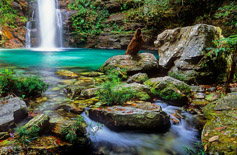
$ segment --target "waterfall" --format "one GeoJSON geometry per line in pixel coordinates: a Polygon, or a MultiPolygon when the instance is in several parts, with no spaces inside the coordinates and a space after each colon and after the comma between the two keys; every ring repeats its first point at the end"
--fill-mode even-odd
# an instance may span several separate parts
{"type": "Polygon", "coordinates": [[[58,8],[58,0],[56,3],[55,0],[38,0],[39,21],[40,31],[40,39],[41,43],[40,44],[40,48],[53,48],[62,47],[62,23],[61,14],[59,9],[58,8]]]}
{"type": "Polygon", "coordinates": [[[61,12],[59,8],[59,5],[58,0],[37,0],[36,2],[32,2],[32,15],[27,23],[26,28],[26,42],[25,47],[28,48],[35,47],[45,49],[52,49],[64,47],[62,42],[63,38],[62,31],[63,27],[62,26],[62,19],[61,12]]]}

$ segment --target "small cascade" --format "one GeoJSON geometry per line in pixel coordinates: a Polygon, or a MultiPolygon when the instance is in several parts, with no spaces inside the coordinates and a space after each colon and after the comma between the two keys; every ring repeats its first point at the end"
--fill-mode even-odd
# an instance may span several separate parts
{"type": "Polygon", "coordinates": [[[26,29],[26,41],[25,46],[26,48],[30,48],[34,47],[44,49],[44,50],[51,49],[59,48],[63,47],[63,37],[62,33],[63,29],[62,22],[62,17],[61,12],[59,8],[59,5],[58,0],[37,0],[37,1],[31,3],[31,17],[29,17],[29,21],[27,22],[26,29]]]}
{"type": "Polygon", "coordinates": [[[99,123],[95,122],[88,117],[85,111],[82,115],[87,124],[91,124],[87,127],[88,133],[93,133],[89,135],[95,150],[103,150],[102,152],[106,154],[118,154],[122,150],[124,154],[186,154],[184,147],[194,148],[194,143],[198,141],[197,134],[198,136],[198,131],[193,127],[192,120],[193,119],[192,115],[186,112],[180,107],[171,106],[159,101],[154,104],[161,106],[164,112],[168,113],[172,119],[172,113],[176,113],[176,111],[180,111],[183,117],[178,124],[172,124],[170,130],[164,134],[154,133],[147,133],[125,132],[116,132],[111,130],[105,126],[103,126],[99,123]]]}

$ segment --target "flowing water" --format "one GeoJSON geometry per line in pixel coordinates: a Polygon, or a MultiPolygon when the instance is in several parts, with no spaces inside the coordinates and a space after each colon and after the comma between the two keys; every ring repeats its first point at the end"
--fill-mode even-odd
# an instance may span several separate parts
{"type": "Polygon", "coordinates": [[[85,119],[86,123],[91,125],[87,129],[89,133],[92,133],[90,138],[93,143],[93,146],[96,151],[100,151],[106,154],[128,154],[151,155],[182,155],[186,154],[185,147],[192,148],[196,146],[193,144],[199,141],[198,137],[199,133],[193,126],[193,119],[192,115],[184,111],[182,108],[168,105],[163,102],[159,100],[155,102],[156,105],[160,105],[165,112],[169,114],[173,118],[172,114],[177,112],[175,111],[180,111],[183,118],[179,124],[172,124],[170,129],[167,133],[159,134],[152,133],[148,134],[131,132],[117,132],[113,131],[106,127],[98,123],[93,121],[84,113],[82,115],[85,119]]]}
{"type": "Polygon", "coordinates": [[[45,50],[50,50],[52,51],[57,48],[61,48],[63,46],[62,44],[63,36],[62,31],[63,33],[62,26],[62,18],[61,13],[59,7],[58,0],[37,0],[36,2],[32,2],[34,7],[32,9],[32,15],[30,16],[26,26],[26,40],[25,47],[27,48],[36,47],[45,50]],[[34,40],[34,47],[32,44],[32,39],[34,40]],[[38,36],[33,39],[34,35],[38,36]]]}
{"type": "MultiPolygon", "coordinates": [[[[60,113],[55,112],[54,108],[61,104],[72,101],[64,95],[63,89],[66,85],[61,82],[65,80],[55,74],[56,71],[60,69],[68,69],[77,73],[96,70],[109,58],[115,55],[120,55],[126,52],[123,50],[111,50],[89,49],[63,49],[56,51],[41,51],[25,49],[12,50],[0,49],[0,68],[11,68],[22,74],[34,74],[39,75],[51,85],[43,95],[49,99],[36,107],[35,110],[42,112],[55,117],[62,117],[60,113]]],[[[192,115],[186,112],[181,108],[168,105],[160,101],[154,102],[162,107],[163,111],[167,112],[170,116],[177,111],[184,117],[179,124],[173,124],[168,132],[160,134],[155,133],[151,133],[121,132],[116,132],[111,130],[104,126],[99,130],[90,135],[92,143],[93,150],[92,154],[104,152],[106,154],[128,154],[151,155],[181,155],[185,154],[184,147],[187,146],[192,148],[194,143],[198,141],[198,132],[193,126],[193,120],[192,115]]],[[[84,112],[83,114],[82,114],[85,120],[89,124],[88,132],[92,133],[97,130],[98,124],[90,119],[84,112]]],[[[144,51],[152,53],[158,58],[157,51],[144,51]]]]}

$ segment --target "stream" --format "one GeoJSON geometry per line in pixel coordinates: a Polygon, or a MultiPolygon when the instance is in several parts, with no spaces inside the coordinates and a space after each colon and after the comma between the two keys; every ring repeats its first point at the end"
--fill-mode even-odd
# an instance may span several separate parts
{"type": "MultiPolygon", "coordinates": [[[[47,100],[34,107],[33,111],[41,112],[47,114],[51,117],[63,117],[76,118],[75,113],[68,116],[54,110],[61,104],[74,101],[64,95],[64,87],[67,86],[64,79],[56,75],[55,72],[60,69],[67,69],[77,73],[96,70],[110,57],[116,55],[124,54],[124,50],[107,50],[85,49],[68,49],[60,51],[50,52],[46,52],[31,50],[19,49],[21,50],[0,50],[0,69],[8,68],[13,69],[20,74],[32,74],[41,76],[50,86],[43,96],[47,98],[47,100]]],[[[188,113],[182,108],[168,105],[161,101],[157,100],[153,104],[160,105],[165,112],[169,114],[171,118],[173,113],[179,112],[182,116],[182,118],[178,124],[172,124],[170,130],[165,133],[147,133],[125,132],[116,132],[92,120],[83,111],[82,115],[88,125],[87,129],[91,140],[93,149],[92,154],[100,154],[102,153],[111,155],[118,154],[161,155],[181,155],[185,154],[185,147],[191,148],[195,147],[195,143],[199,142],[199,133],[194,127],[192,115],[188,113]]],[[[155,54],[157,58],[157,52],[149,51],[148,52],[155,54]]],[[[68,81],[73,81],[73,78],[68,81]]]]}

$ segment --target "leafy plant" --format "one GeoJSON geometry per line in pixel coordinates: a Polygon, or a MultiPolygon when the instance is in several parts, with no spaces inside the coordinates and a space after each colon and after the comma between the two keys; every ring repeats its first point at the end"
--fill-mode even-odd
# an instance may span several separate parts
{"type": "Polygon", "coordinates": [[[217,68],[222,68],[224,67],[225,71],[224,74],[225,72],[226,82],[226,90],[228,85],[228,84],[233,81],[234,78],[236,73],[235,74],[236,69],[237,57],[237,35],[233,35],[226,38],[223,38],[219,40],[214,40],[215,48],[210,48],[206,49],[209,50],[207,54],[205,55],[206,61],[203,62],[202,65],[207,67],[211,64],[213,64],[217,66],[217,68]],[[227,65],[223,66],[223,65],[224,64],[219,64],[220,60],[221,59],[226,62],[224,63],[227,65]]]}
{"type": "Polygon", "coordinates": [[[108,73],[108,81],[102,84],[101,88],[97,91],[97,96],[101,102],[103,102],[107,104],[107,105],[111,105],[122,104],[127,101],[133,99],[135,96],[134,91],[128,88],[126,88],[122,87],[122,83],[120,78],[118,77],[121,76],[125,78],[127,77],[126,72],[124,72],[124,70],[117,71],[116,68],[108,73]]]}
{"type": "Polygon", "coordinates": [[[68,126],[63,127],[61,131],[60,132],[65,135],[65,139],[70,142],[72,143],[76,143],[79,136],[83,136],[81,135],[84,131],[83,132],[84,127],[83,129],[83,124],[85,124],[83,117],[79,115],[76,119],[77,120],[73,123],[66,125],[68,126]]]}
{"type": "Polygon", "coordinates": [[[47,84],[37,76],[17,76],[14,72],[7,69],[1,71],[0,82],[0,94],[3,96],[5,96],[9,94],[14,94],[20,97],[24,96],[25,97],[36,97],[42,94],[48,88],[48,84],[47,84]]]}
{"type": "Polygon", "coordinates": [[[215,18],[219,19],[220,18],[224,20],[225,22],[226,20],[225,25],[235,26],[237,23],[237,7],[235,3],[236,2],[232,2],[229,4],[219,8],[217,13],[215,14],[215,18]]]}
{"type": "Polygon", "coordinates": [[[72,25],[75,33],[78,33],[85,37],[87,37],[82,34],[100,34],[105,26],[105,25],[101,23],[109,16],[108,12],[106,9],[99,6],[97,6],[96,2],[92,0],[75,0],[74,2],[69,4],[68,7],[71,10],[75,10],[78,12],[71,18],[72,20],[72,25]]]}
{"type": "Polygon", "coordinates": [[[15,27],[16,27],[15,23],[17,15],[16,12],[17,14],[17,10],[13,9],[11,5],[13,1],[14,0],[0,0],[0,25],[3,26],[9,26],[14,28],[15,27]]]}
{"type": "Polygon", "coordinates": [[[40,128],[35,126],[31,127],[30,129],[26,129],[25,127],[16,128],[15,131],[16,129],[16,135],[15,140],[16,138],[17,143],[19,143],[19,145],[24,146],[29,144],[34,140],[38,138],[38,134],[40,130],[40,128]]]}
{"type": "Polygon", "coordinates": [[[197,143],[195,143],[195,145],[196,149],[192,149],[189,147],[185,146],[184,148],[187,154],[188,155],[208,155],[205,151],[201,143],[199,142],[197,143]]]}

